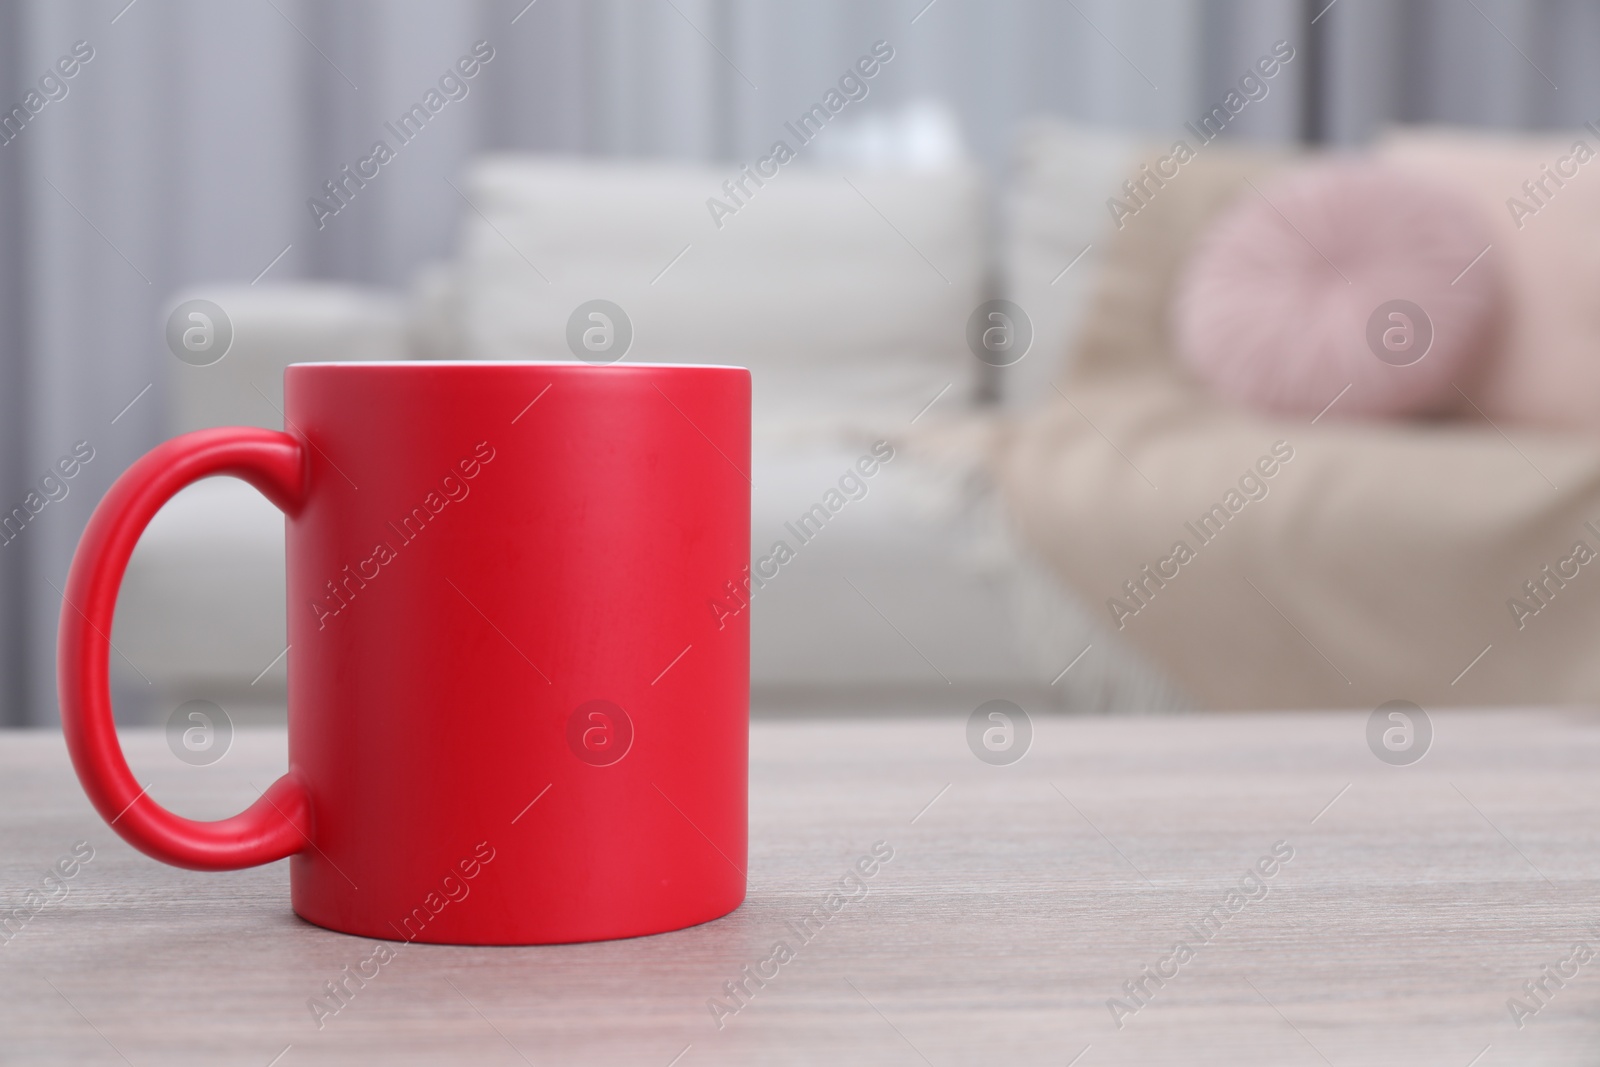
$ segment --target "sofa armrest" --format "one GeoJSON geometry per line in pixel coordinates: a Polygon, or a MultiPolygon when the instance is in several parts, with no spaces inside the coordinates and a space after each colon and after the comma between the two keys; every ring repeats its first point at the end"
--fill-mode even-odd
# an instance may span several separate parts
{"type": "Polygon", "coordinates": [[[214,286],[177,295],[172,306],[192,298],[206,298],[222,308],[232,328],[232,342],[222,358],[206,366],[193,366],[175,359],[167,361],[172,375],[168,427],[170,435],[220,425],[243,425],[282,429],[282,380],[284,367],[293,362],[345,360],[400,360],[408,357],[403,310],[397,297],[381,291],[327,283],[298,283],[268,286],[214,286]]]}

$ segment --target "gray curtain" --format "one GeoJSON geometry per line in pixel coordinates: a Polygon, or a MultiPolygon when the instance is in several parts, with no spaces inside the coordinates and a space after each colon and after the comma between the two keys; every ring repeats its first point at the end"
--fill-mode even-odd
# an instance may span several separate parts
{"type": "Polygon", "coordinates": [[[872,84],[873,107],[935,97],[955,110],[971,150],[1000,178],[1019,119],[1049,113],[1165,135],[1210,109],[1256,57],[1286,38],[1299,55],[1273,87],[1276,103],[1248,110],[1229,136],[1360,143],[1388,120],[1547,128],[1600,117],[1599,9],[1583,3],[1328,0],[1074,0],[794,0],[345,0],[0,0],[0,107],[9,113],[82,40],[94,53],[0,151],[0,508],[7,512],[75,441],[89,440],[97,455],[63,500],[50,502],[17,538],[0,546],[0,723],[54,721],[53,653],[61,586],[77,534],[111,479],[162,435],[164,347],[160,317],[166,297],[191,282],[320,277],[402,286],[420,262],[446,255],[464,203],[450,184],[472,153],[496,149],[728,160],[751,158],[879,38],[891,42],[897,58],[872,84]],[[493,46],[494,58],[455,101],[320,230],[306,204],[479,39],[493,46]]]}

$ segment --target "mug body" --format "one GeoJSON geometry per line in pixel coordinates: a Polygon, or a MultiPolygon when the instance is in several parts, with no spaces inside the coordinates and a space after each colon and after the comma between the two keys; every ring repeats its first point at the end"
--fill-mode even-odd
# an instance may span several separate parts
{"type": "Polygon", "coordinates": [[[707,921],[737,908],[745,893],[748,718],[748,612],[717,609],[745,591],[749,552],[750,375],[743,368],[636,364],[409,362],[297,364],[285,372],[286,430],[308,442],[309,484],[304,505],[287,519],[290,772],[310,793],[310,846],[291,858],[292,906],[307,921],[360,936],[444,943],[517,944],[585,941],[656,933],[707,921]]]}

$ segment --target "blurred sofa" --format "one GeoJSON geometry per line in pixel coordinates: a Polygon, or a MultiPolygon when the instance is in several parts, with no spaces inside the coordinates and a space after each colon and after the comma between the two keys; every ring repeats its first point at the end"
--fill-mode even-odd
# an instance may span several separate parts
{"type": "MultiPolygon", "coordinates": [[[[705,205],[730,175],[712,167],[607,163],[507,155],[478,159],[465,177],[457,254],[422,270],[406,294],[322,284],[205,287],[173,298],[207,297],[226,310],[236,338],[226,357],[204,368],[171,361],[170,428],[175,433],[210,425],[249,424],[281,428],[281,370],[291,362],[327,359],[572,360],[567,321],[579,305],[601,297],[623,308],[632,330],[626,361],[730,363],[751,367],[754,383],[752,547],[761,553],[878,441],[888,441],[895,458],[752,601],[752,689],[758,706],[967,707],[999,695],[1079,710],[1177,706],[1183,699],[1151,664],[1096,629],[1086,610],[1013,534],[989,467],[994,407],[978,401],[998,372],[975,358],[965,342],[968,315],[995,291],[993,213],[980,173],[959,158],[786,169],[716,226],[705,205]]],[[[293,650],[284,651],[282,519],[249,487],[218,478],[187,489],[158,516],[136,550],[118,608],[116,641],[154,686],[155,716],[184,698],[206,697],[231,708],[280,704],[293,650]]]]}
{"type": "MultiPolygon", "coordinates": [[[[403,295],[316,284],[204,289],[234,320],[234,350],[211,368],[172,364],[172,431],[239,422],[278,427],[282,367],[306,359],[570,359],[566,320],[581,303],[602,297],[623,307],[633,327],[628,360],[739,363],[754,370],[753,547],[765,548],[877,440],[891,442],[896,458],[752,603],[752,684],[758,705],[964,707],[998,695],[1075,710],[1353,706],[1591,701],[1600,696],[1600,663],[1587,652],[1600,621],[1600,584],[1545,576],[1600,519],[1600,444],[1587,432],[1496,415],[1422,421],[1290,421],[1227,405],[1190,377],[1175,360],[1167,312],[1176,278],[1198,236],[1247,184],[1293,162],[1295,155],[1213,144],[1128,225],[1115,227],[1105,205],[1156,147],[1141,137],[1044,120],[1022,130],[1013,166],[997,190],[959,158],[866,168],[843,162],[785,170],[715,226],[704,204],[730,176],[714,168],[489,156],[467,174],[456,255],[424,269],[403,295]],[[1264,497],[1164,586],[1143,574],[1192,520],[1277,447],[1294,450],[1264,497]],[[1021,306],[1030,343],[1021,359],[981,361],[967,348],[967,318],[993,296],[1021,306]],[[1135,615],[1116,611],[1132,582],[1147,593],[1135,615]],[[1538,612],[1508,611],[1518,597],[1538,612]]],[[[281,520],[251,489],[221,479],[190,488],[158,517],[135,554],[118,612],[118,642],[171,706],[178,697],[281,703],[284,673],[281,520]]],[[[1592,229],[1600,205],[1573,192],[1543,239],[1505,248],[1506,268],[1537,297],[1537,263],[1592,229]]],[[[1513,145],[1482,136],[1470,148],[1509,176],[1536,164],[1554,141],[1513,145]]],[[[1582,315],[1582,300],[1565,310],[1528,305],[1523,316],[1582,315]]],[[[1469,191],[1495,211],[1498,179],[1469,191]]],[[[1600,269],[1579,247],[1561,269],[1600,269]]],[[[1377,150],[1406,156],[1404,137],[1377,150]]]]}

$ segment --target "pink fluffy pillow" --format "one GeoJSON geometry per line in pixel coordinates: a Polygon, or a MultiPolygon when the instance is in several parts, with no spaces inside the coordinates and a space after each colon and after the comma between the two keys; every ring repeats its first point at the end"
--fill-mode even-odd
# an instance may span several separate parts
{"type": "Polygon", "coordinates": [[[1201,238],[1178,284],[1173,321],[1179,356],[1198,376],[1227,398],[1276,413],[1316,415],[1335,400],[1328,417],[1400,415],[1438,411],[1458,402],[1454,382],[1466,383],[1491,344],[1504,289],[1490,256],[1473,264],[1491,241],[1486,221],[1450,187],[1378,162],[1330,158],[1301,166],[1271,181],[1248,187],[1201,238]]]}

